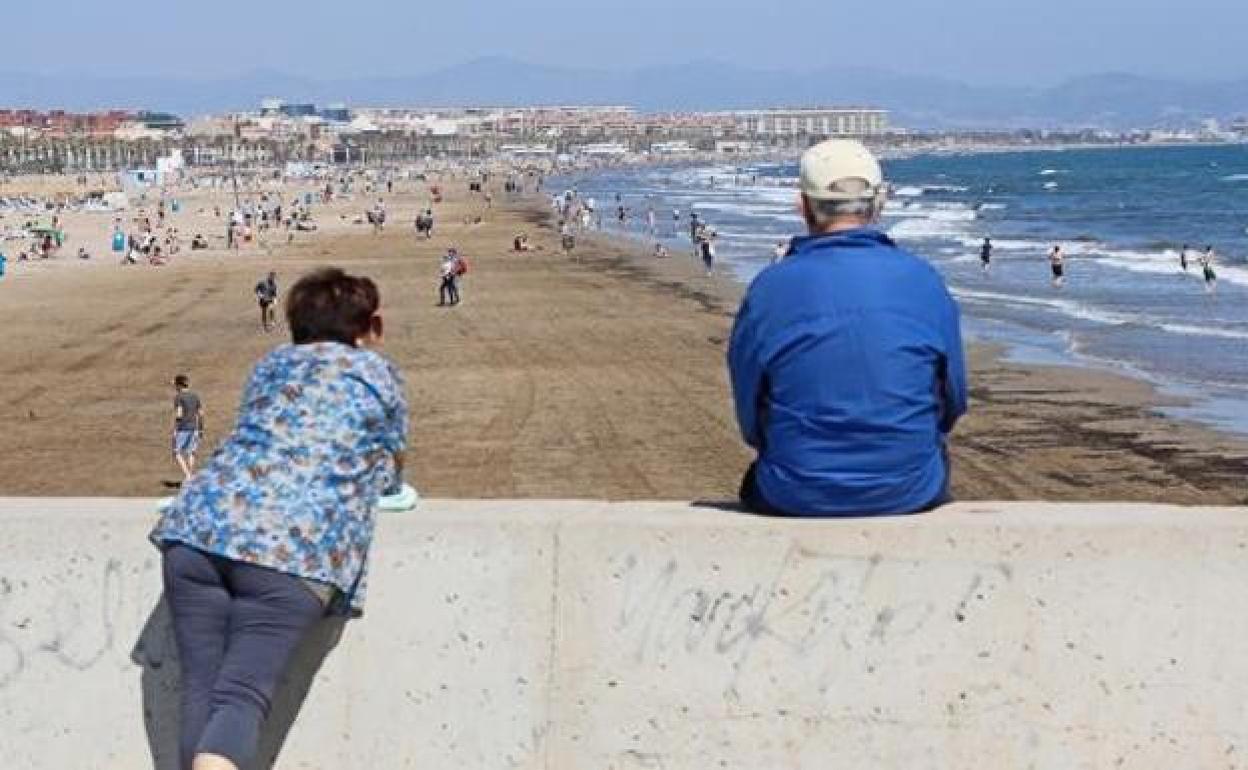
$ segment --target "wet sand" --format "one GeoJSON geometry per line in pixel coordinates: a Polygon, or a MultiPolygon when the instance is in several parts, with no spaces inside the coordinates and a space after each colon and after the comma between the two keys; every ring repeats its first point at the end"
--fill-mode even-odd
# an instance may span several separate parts
{"type": "MultiPolygon", "coordinates": [[[[426,497],[730,500],[750,456],[737,436],[723,360],[740,287],[725,278],[706,278],[686,254],[659,261],[643,249],[606,238],[581,238],[575,261],[564,258],[543,204],[494,194],[494,210],[456,190],[438,213],[436,236],[428,241],[415,239],[410,221],[428,198],[422,189],[387,197],[391,226],[381,237],[346,222],[369,204],[363,197],[318,215],[336,225],[287,245],[277,239],[234,255],[220,250],[181,257],[168,267],[119,267],[112,260],[27,268],[11,264],[0,299],[0,495],[155,496],[178,476],[168,453],[173,374],[188,373],[207,408],[209,446],[228,430],[244,380],[255,360],[284,337],[261,332],[251,287],[272,268],[284,290],[301,271],[329,263],[375,277],[382,288],[388,351],[407,373],[412,411],[410,478],[426,497]],[[454,309],[436,306],[438,260],[452,243],[470,258],[462,305],[454,309]],[[539,252],[511,253],[512,237],[526,230],[539,252]]],[[[1091,370],[1007,365],[993,349],[972,350],[973,411],[954,435],[955,492],[962,499],[1128,500],[1213,504],[1247,503],[1248,445],[1206,429],[1157,417],[1158,395],[1143,383],[1091,370]]]]}

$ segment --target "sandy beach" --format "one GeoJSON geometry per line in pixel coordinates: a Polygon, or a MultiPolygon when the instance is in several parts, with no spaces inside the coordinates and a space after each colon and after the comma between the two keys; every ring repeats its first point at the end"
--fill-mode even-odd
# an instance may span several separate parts
{"type": "MultiPolygon", "coordinates": [[[[252,287],[271,268],[283,289],[312,266],[333,264],[375,277],[382,289],[388,351],[408,377],[412,421],[409,479],[427,496],[462,498],[549,498],[730,500],[749,457],[736,432],[723,360],[740,286],[725,278],[706,278],[685,254],[660,261],[638,246],[604,237],[581,238],[575,262],[563,256],[543,202],[495,193],[493,209],[452,180],[432,240],[416,239],[411,220],[429,199],[423,184],[408,184],[386,197],[391,224],[381,236],[352,221],[372,203],[366,195],[317,209],[318,231],[287,242],[278,232],[233,254],[222,249],[224,226],[211,212],[215,204],[228,205],[224,192],[190,193],[172,223],[187,237],[202,230],[212,238],[210,251],[183,252],[165,267],[120,266],[106,247],[111,214],[66,214],[71,240],[58,258],[47,263],[13,264],[0,286],[0,495],[157,496],[178,476],[168,452],[173,374],[187,373],[206,404],[209,446],[228,432],[243,382],[261,354],[286,338],[261,332],[252,287]],[[471,261],[461,307],[436,306],[438,258],[453,244],[471,261]],[[513,253],[511,238],[527,231],[537,251],[513,253]],[[85,243],[94,257],[82,263],[73,254],[85,243]]],[[[1247,503],[1248,443],[1155,414],[1160,397],[1146,384],[1098,371],[1007,365],[996,350],[977,346],[972,352],[973,410],[954,436],[955,494],[962,499],[1135,500],[1192,504],[1247,503]]]]}

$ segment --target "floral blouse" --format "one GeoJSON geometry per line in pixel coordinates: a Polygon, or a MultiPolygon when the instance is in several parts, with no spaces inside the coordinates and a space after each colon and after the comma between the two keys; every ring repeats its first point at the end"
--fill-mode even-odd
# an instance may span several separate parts
{"type": "Polygon", "coordinates": [[[258,363],[244,392],[237,424],[229,437],[186,485],[150,535],[156,544],[179,543],[210,553],[335,586],[341,590],[352,614],[362,611],[376,504],[383,493],[400,482],[395,457],[406,449],[408,413],[402,378],[393,363],[377,353],[336,343],[281,346],[258,363]]]}

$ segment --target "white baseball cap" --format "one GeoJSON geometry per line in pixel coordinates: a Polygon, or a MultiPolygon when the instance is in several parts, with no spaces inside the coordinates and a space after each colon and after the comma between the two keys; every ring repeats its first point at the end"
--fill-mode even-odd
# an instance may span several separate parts
{"type": "Polygon", "coordinates": [[[812,200],[831,201],[853,201],[873,198],[883,185],[883,172],[878,160],[861,142],[854,140],[835,139],[825,141],[809,149],[801,158],[800,187],[803,194],[812,200]]]}

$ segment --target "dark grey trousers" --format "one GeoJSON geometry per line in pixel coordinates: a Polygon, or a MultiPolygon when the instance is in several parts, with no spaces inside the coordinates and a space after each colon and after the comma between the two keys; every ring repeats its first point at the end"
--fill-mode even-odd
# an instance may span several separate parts
{"type": "Polygon", "coordinates": [[[302,640],[326,613],[321,600],[298,578],[272,570],[211,555],[183,545],[170,544],[163,556],[164,589],[171,611],[182,671],[181,767],[188,770],[197,754],[219,755],[244,768],[251,762],[257,750],[261,728],[269,712],[277,685],[302,640]]]}

